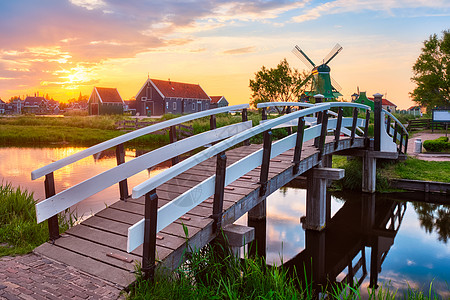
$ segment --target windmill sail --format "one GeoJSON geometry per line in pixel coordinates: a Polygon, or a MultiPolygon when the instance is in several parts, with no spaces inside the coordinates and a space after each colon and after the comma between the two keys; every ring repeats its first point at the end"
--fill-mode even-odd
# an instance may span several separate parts
{"type": "Polygon", "coordinates": [[[344,48],[341,46],[337,43],[327,56],[324,59],[324,63],[322,63],[326,65],[344,48]]]}
{"type": "Polygon", "coordinates": [[[315,66],[314,62],[300,49],[298,45],[296,45],[292,51],[304,64],[312,70],[315,66]]]}

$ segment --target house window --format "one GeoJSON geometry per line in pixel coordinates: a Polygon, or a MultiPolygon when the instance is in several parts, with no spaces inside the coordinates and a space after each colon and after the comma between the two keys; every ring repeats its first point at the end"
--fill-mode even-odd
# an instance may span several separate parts
{"type": "Polygon", "coordinates": [[[195,111],[195,103],[192,103],[192,110],[195,111]]]}
{"type": "Polygon", "coordinates": [[[169,103],[170,102],[166,101],[166,110],[170,109],[169,108],[169,103]]]}
{"type": "Polygon", "coordinates": [[[175,102],[177,101],[173,102],[173,110],[175,111],[177,108],[177,102],[175,102]]]}

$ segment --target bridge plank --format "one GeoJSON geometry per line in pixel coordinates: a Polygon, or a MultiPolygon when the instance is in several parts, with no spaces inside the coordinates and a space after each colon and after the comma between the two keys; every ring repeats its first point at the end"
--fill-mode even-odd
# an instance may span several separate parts
{"type": "Polygon", "coordinates": [[[91,274],[115,283],[124,288],[125,287],[135,280],[134,274],[119,268],[113,267],[112,266],[95,260],[57,246],[45,242],[44,244],[35,249],[34,252],[50,258],[56,259],[61,262],[71,266],[75,266],[79,269],[91,274]]]}

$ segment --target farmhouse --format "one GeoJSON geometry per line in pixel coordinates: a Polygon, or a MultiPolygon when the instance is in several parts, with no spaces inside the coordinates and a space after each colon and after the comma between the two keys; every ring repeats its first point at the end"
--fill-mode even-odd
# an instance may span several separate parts
{"type": "Polygon", "coordinates": [[[198,84],[193,84],[153,79],[148,78],[139,91],[136,96],[136,113],[149,116],[153,115],[174,114],[187,114],[210,109],[211,99],[198,84]]]}
{"type": "Polygon", "coordinates": [[[211,103],[210,108],[217,108],[221,107],[228,106],[229,103],[228,102],[224,96],[211,96],[211,103]]]}
{"type": "Polygon", "coordinates": [[[110,88],[94,87],[88,102],[89,108],[89,114],[92,115],[118,114],[123,114],[124,102],[116,88],[110,88]]]}

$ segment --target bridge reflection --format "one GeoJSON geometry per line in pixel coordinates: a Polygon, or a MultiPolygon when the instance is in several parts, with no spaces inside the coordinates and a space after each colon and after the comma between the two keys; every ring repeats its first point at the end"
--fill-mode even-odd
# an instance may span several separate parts
{"type": "MultiPolygon", "coordinates": [[[[347,283],[352,286],[359,286],[368,275],[370,279],[370,287],[377,287],[378,275],[381,271],[381,267],[393,243],[400,226],[406,210],[406,202],[395,201],[388,199],[376,199],[374,194],[359,194],[355,197],[350,197],[339,211],[332,218],[329,210],[327,214],[326,228],[321,231],[305,230],[305,240],[306,246],[304,250],[284,264],[291,274],[295,274],[294,269],[303,281],[305,271],[309,281],[313,282],[316,287],[329,285],[335,283],[347,283]],[[366,255],[366,248],[370,248],[370,255],[366,255]]],[[[252,246],[249,251],[250,255],[256,253],[261,256],[265,256],[265,220],[249,220],[249,226],[255,226],[257,247],[252,246]]]]}

